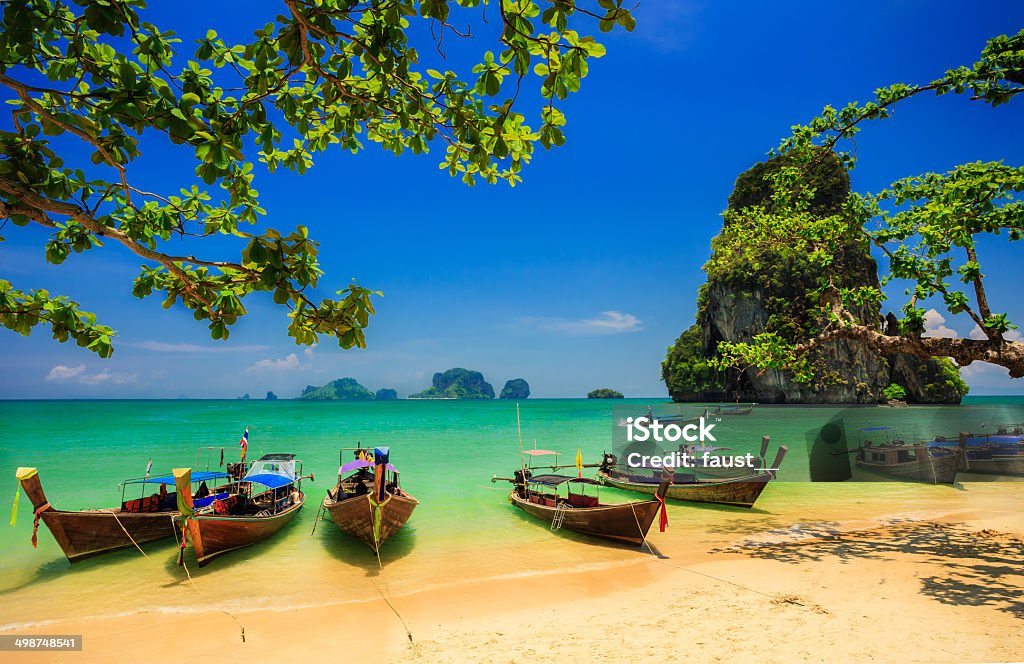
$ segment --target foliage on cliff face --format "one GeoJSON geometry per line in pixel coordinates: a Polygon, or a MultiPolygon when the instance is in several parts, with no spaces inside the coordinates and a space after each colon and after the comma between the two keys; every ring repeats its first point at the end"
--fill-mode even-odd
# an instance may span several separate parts
{"type": "Polygon", "coordinates": [[[800,178],[793,186],[793,191],[798,195],[806,192],[808,199],[808,211],[815,215],[824,216],[836,213],[843,205],[850,190],[849,174],[841,165],[836,155],[823,151],[820,160],[810,163],[802,163],[790,155],[783,154],[755,165],[740,175],[728,200],[728,209],[739,210],[754,206],[762,206],[770,211],[774,209],[773,192],[773,179],[784,167],[796,167],[800,169],[800,178]]]}
{"type": "Polygon", "coordinates": [[[722,380],[723,372],[711,364],[705,354],[702,330],[699,324],[694,324],[682,333],[672,346],[668,348],[666,357],[661,366],[662,377],[671,395],[682,394],[691,394],[724,387],[722,380]]]}
{"type": "Polygon", "coordinates": [[[590,391],[587,396],[588,399],[621,399],[625,397],[622,393],[610,388],[597,388],[597,389],[590,391]]]}
{"type": "MultiPolygon", "coordinates": [[[[1024,167],[979,162],[960,165],[945,173],[931,173],[903,178],[874,194],[851,194],[836,213],[804,226],[791,228],[788,240],[779,230],[790,218],[775,209],[750,216],[744,232],[744,253],[755,255],[778,250],[781,241],[809,251],[808,260],[827,268],[804,294],[814,300],[822,324],[814,335],[796,342],[768,330],[749,341],[719,344],[723,365],[787,369],[806,380],[808,358],[824,344],[839,339],[857,339],[883,355],[906,353],[925,359],[950,356],[960,367],[980,360],[1008,368],[1012,377],[1024,377],[1024,343],[1007,340],[1006,333],[1016,326],[990,302],[985,274],[975,244],[991,235],[1013,242],[1024,238],[1024,167]],[[884,330],[878,318],[864,314],[885,297],[879,287],[851,288],[836,280],[832,267],[842,256],[835,250],[855,243],[870,243],[885,256],[884,284],[893,279],[910,284],[897,330],[884,330]],[[924,337],[924,314],[929,306],[942,307],[952,315],[967,315],[985,335],[985,339],[924,337]]],[[[897,84],[877,90],[874,100],[863,105],[850,104],[838,110],[830,106],[808,124],[795,127],[793,135],[781,143],[779,153],[799,164],[812,164],[843,141],[852,141],[864,121],[889,118],[894,104],[923,93],[969,94],[971,99],[993,106],[1013,102],[1024,89],[1024,30],[1012,37],[1002,36],[990,40],[975,65],[951,70],[931,83],[920,85],[897,84]]],[[[799,200],[801,196],[787,176],[775,177],[775,200],[799,200]]],[[[849,152],[837,152],[845,168],[853,168],[857,159],[849,152]]],[[[950,384],[951,371],[932,385],[950,384]]]]}
{"type": "Polygon", "coordinates": [[[901,401],[906,398],[906,390],[900,385],[893,383],[884,389],[883,394],[886,399],[901,401]]]}
{"type": "MultiPolygon", "coordinates": [[[[835,154],[823,153],[820,161],[801,165],[785,155],[760,163],[739,176],[725,214],[722,232],[712,240],[712,256],[703,267],[709,279],[698,295],[697,323],[682,334],[669,349],[661,373],[671,395],[729,388],[733,381],[718,360],[717,348],[707,349],[700,329],[708,322],[709,285],[719,285],[739,294],[758,293],[768,318],[763,329],[755,331],[791,344],[815,335],[821,324],[812,292],[824,272],[829,272],[836,283],[851,288],[877,283],[876,268],[865,241],[837,233],[831,238],[836,244],[829,258],[824,261],[809,238],[821,235],[829,229],[829,220],[849,194],[849,180],[845,169],[835,154]],[[754,234],[771,236],[760,241],[750,242],[754,234]]],[[[801,377],[811,377],[816,369],[809,364],[799,367],[801,377]]],[[[824,380],[828,372],[818,365],[817,374],[824,380]]]]}
{"type": "MultiPolygon", "coordinates": [[[[364,347],[374,292],[354,284],[337,292],[340,297],[317,300],[311,293],[322,280],[316,244],[302,225],[290,233],[267,228],[244,231],[265,216],[254,182],[261,161],[270,172],[282,167],[303,174],[327,149],[357,153],[372,145],[395,155],[440,149],[440,168],[467,183],[519,182],[537,146],[551,148],[565,143],[562,101],[579,90],[591,64],[606,48],[579,30],[632,30],[636,22],[621,0],[393,0],[378,2],[286,0],[248,40],[236,44],[212,29],[191,44],[149,22],[145,0],[21,0],[0,3],[0,92],[14,121],[0,132],[0,229],[34,224],[50,231],[42,251],[50,263],[62,263],[70,254],[118,244],[145,261],[131,291],[139,298],[162,293],[165,308],[181,304],[206,323],[213,339],[227,339],[231,326],[247,313],[246,298],[254,292],[272,293],[274,303],[289,309],[288,333],[298,344],[316,344],[321,334],[335,337],[343,348],[364,347]],[[160,190],[145,191],[133,167],[147,141],[170,142],[194,168],[194,177],[170,174],[160,190]],[[463,53],[476,32],[493,35],[487,45],[447,70],[445,51],[454,39],[463,53]],[[225,246],[215,235],[235,238],[234,258],[197,257],[190,252],[225,246]],[[543,99],[530,121],[520,109],[531,88],[543,99]],[[191,237],[187,250],[174,242],[191,237]]],[[[0,325],[24,335],[45,324],[60,343],[70,339],[106,358],[112,353],[114,332],[68,297],[0,280],[0,325]]]]}
{"type": "Polygon", "coordinates": [[[962,379],[958,367],[947,357],[938,357],[928,364],[922,364],[918,370],[923,380],[925,392],[932,397],[940,397],[946,395],[955,395],[956,399],[961,399],[969,393],[969,385],[962,379]]]}

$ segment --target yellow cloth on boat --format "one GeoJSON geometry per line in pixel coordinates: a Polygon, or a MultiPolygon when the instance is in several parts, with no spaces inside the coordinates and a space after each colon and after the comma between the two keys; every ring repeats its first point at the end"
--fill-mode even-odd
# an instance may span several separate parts
{"type": "Polygon", "coordinates": [[[194,508],[191,490],[191,469],[187,468],[175,468],[172,472],[175,479],[177,507],[183,519],[183,530],[184,528],[184,520],[190,517],[194,514],[194,508]]]}
{"type": "Polygon", "coordinates": [[[16,525],[18,508],[21,490],[20,484],[16,490],[16,494],[12,505],[12,509],[10,521],[10,524],[12,527],[16,525]]]}
{"type": "Polygon", "coordinates": [[[16,471],[16,477],[19,481],[23,481],[29,479],[37,474],[37,469],[32,467],[19,467],[16,471]]]}

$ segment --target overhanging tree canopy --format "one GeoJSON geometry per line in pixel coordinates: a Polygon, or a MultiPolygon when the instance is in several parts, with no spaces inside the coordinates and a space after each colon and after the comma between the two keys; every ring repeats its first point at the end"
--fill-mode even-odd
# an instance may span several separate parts
{"type": "MultiPolygon", "coordinates": [[[[394,154],[445,146],[441,167],[471,185],[478,180],[516,184],[537,143],[547,148],[563,144],[565,119],[556,104],[579,89],[590,59],[604,55],[604,46],[577,31],[581,25],[607,32],[618,25],[632,31],[635,21],[619,0],[533,2],[529,0],[283,0],[282,13],[243,44],[226,43],[212,28],[197,43],[191,59],[183,62],[181,40],[145,20],[144,0],[13,0],[4,3],[0,47],[0,87],[12,105],[11,125],[0,130],[0,226],[37,224],[51,230],[45,249],[48,262],[61,264],[71,252],[93,250],[111,239],[146,260],[132,290],[137,297],[163,292],[167,308],[179,302],[208,323],[213,339],[227,339],[230,326],[247,312],[242,300],[253,291],[271,291],[275,302],[290,309],[289,335],[299,344],[314,344],[321,334],[336,336],[342,348],[363,347],[374,292],[355,283],[339,293],[340,299],[313,300],[309,294],[321,277],[316,244],[302,225],[287,235],[270,228],[256,234],[241,230],[264,214],[254,187],[254,156],[272,172],[281,166],[303,174],[315,154],[333,148],[359,153],[369,141],[394,154]],[[133,186],[131,165],[140,155],[140,136],[155,132],[195,157],[197,182],[182,182],[163,191],[146,191],[133,186]],[[429,48],[443,50],[444,40],[470,38],[474,23],[486,32],[489,21],[499,21],[497,42],[468,73],[422,68],[413,37],[429,33],[429,48]],[[245,240],[240,258],[224,260],[174,254],[169,245],[174,238],[204,238],[220,234],[245,240]],[[535,130],[515,105],[525,86],[535,86],[544,100],[535,130]],[[75,161],[85,145],[91,164],[75,161]]],[[[67,297],[18,288],[0,278],[0,324],[26,336],[38,324],[48,324],[58,341],[72,339],[103,357],[111,355],[113,331],[67,297]]]]}
{"type": "Polygon", "coordinates": [[[924,85],[897,84],[877,90],[875,100],[863,105],[852,103],[838,110],[830,106],[807,125],[798,125],[775,153],[789,155],[795,165],[771,176],[774,194],[772,206],[752,206],[735,212],[726,220],[730,243],[748,253],[769,252],[782,243],[805,253],[822,273],[816,289],[808,294],[821,304],[819,333],[796,344],[770,332],[758,335],[749,342],[718,344],[718,367],[728,366],[788,369],[801,380],[812,380],[813,371],[807,359],[809,352],[836,338],[858,339],[886,355],[909,353],[922,358],[949,357],[962,366],[980,360],[1008,368],[1012,377],[1024,377],[1024,343],[1008,340],[1006,334],[1016,326],[988,300],[986,276],[976,245],[981,236],[998,235],[1013,243],[1024,237],[1024,167],[997,162],[964,164],[946,173],[930,173],[900,179],[875,194],[851,194],[838,212],[822,219],[808,213],[813,192],[799,186],[800,163],[810,163],[835,149],[849,170],[856,164],[853,155],[840,149],[854,138],[865,121],[889,118],[896,103],[925,93],[970,95],[970,99],[994,106],[1013,102],[1024,89],[1024,31],[1010,37],[1000,36],[989,41],[975,65],[949,70],[941,78],[924,85]],[[830,267],[837,258],[835,249],[853,242],[869,243],[880,251],[888,267],[881,281],[905,280],[911,283],[898,325],[886,326],[884,320],[865,320],[855,312],[872,309],[863,305],[884,300],[884,293],[876,287],[843,288],[832,281],[830,267]],[[936,302],[952,314],[967,314],[976,324],[984,339],[924,337],[925,304],[936,302]]]}

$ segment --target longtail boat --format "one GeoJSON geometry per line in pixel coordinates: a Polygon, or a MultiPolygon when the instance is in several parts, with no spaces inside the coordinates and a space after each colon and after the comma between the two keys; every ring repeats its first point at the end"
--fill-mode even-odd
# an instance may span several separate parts
{"type": "Polygon", "coordinates": [[[962,431],[957,439],[938,437],[929,443],[929,447],[944,449],[955,451],[961,455],[963,472],[985,475],[1000,476],[1024,476],[1024,434],[1018,426],[1000,428],[994,434],[974,434],[962,431]]]}
{"type": "Polygon", "coordinates": [[[190,478],[190,469],[175,469],[174,474],[177,486],[182,523],[181,550],[178,563],[183,564],[183,554],[187,541],[191,540],[198,564],[203,566],[217,556],[267,539],[276,533],[293,519],[306,501],[301,489],[301,461],[296,460],[294,454],[265,454],[250,465],[245,475],[238,480],[231,493],[202,506],[195,505],[188,494],[182,492],[180,487],[187,486],[190,478]]]}
{"type": "Polygon", "coordinates": [[[910,481],[940,484],[952,484],[963,465],[963,455],[957,451],[928,446],[923,443],[907,443],[898,436],[890,426],[860,428],[860,441],[857,447],[837,452],[833,454],[852,454],[854,459],[851,470],[852,479],[856,481],[910,481]],[[885,435],[885,442],[878,443],[866,438],[864,434],[869,434],[873,437],[885,435]]]}
{"type": "Polygon", "coordinates": [[[719,416],[736,416],[749,415],[752,413],[754,406],[753,404],[742,406],[738,404],[732,405],[720,404],[709,414],[719,416]]]}
{"type": "Polygon", "coordinates": [[[337,485],[329,490],[322,504],[322,510],[327,512],[336,526],[342,531],[361,540],[379,556],[380,546],[406,524],[419,501],[399,487],[399,473],[389,461],[390,452],[388,447],[378,447],[371,452],[360,448],[342,448],[337,485]],[[344,464],[344,452],[353,452],[356,459],[344,464]]]}
{"type": "MultiPolygon", "coordinates": [[[[748,468],[743,476],[711,479],[698,477],[695,473],[674,471],[672,485],[668,487],[665,497],[678,501],[718,504],[748,508],[753,506],[770,481],[776,478],[776,473],[788,451],[787,446],[780,446],[771,468],[751,472],[748,468]]],[[[660,488],[660,479],[656,476],[619,470],[615,456],[607,454],[596,475],[597,480],[603,484],[625,490],[654,495],[660,488]]]]}
{"type": "MultiPolygon", "coordinates": [[[[673,424],[682,425],[699,423],[702,418],[707,419],[710,417],[710,411],[706,406],[700,415],[686,417],[680,413],[672,413],[659,415],[655,415],[651,406],[648,406],[645,412],[641,417],[646,419],[649,423],[656,420],[663,425],[673,424]]],[[[618,426],[625,427],[633,418],[627,418],[618,422],[618,426]]]]}
{"type": "MultiPolygon", "coordinates": [[[[655,499],[617,504],[601,503],[598,496],[585,495],[585,486],[599,486],[598,482],[589,478],[552,474],[533,475],[533,468],[525,467],[515,471],[513,478],[492,478],[492,482],[502,480],[514,483],[509,498],[511,503],[528,514],[549,524],[553,532],[563,528],[591,536],[641,546],[646,540],[648,531],[661,510],[660,528],[663,532],[667,525],[664,498],[671,481],[670,475],[663,477],[655,493],[655,499]],[[564,486],[567,490],[567,496],[561,496],[558,489],[564,486]]],[[[534,449],[523,453],[534,457],[558,454],[552,451],[534,449]]]]}
{"type": "MultiPolygon", "coordinates": [[[[167,487],[176,485],[171,475],[130,479],[121,483],[122,494],[120,506],[74,511],[56,509],[48,502],[36,468],[24,467],[17,469],[16,476],[33,506],[34,514],[32,545],[36,546],[39,521],[46,525],[69,561],[73,563],[97,555],[175,536],[175,522],[179,517],[176,492],[167,492],[167,487]],[[126,491],[136,486],[140,487],[140,498],[127,498],[126,491]],[[159,490],[147,495],[146,490],[157,486],[159,490]]],[[[197,472],[180,490],[201,503],[210,491],[205,483],[230,478],[230,474],[214,471],[197,472]],[[191,484],[200,484],[194,495],[191,484]]],[[[223,490],[219,487],[213,489],[213,493],[223,490]]]]}

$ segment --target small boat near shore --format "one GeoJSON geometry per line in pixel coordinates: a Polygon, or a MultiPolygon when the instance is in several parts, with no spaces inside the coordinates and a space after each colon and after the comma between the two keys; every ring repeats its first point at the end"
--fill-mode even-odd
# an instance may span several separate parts
{"type": "Polygon", "coordinates": [[[868,439],[862,440],[858,447],[833,454],[855,454],[851,470],[853,481],[909,481],[939,484],[951,484],[955,481],[957,473],[963,466],[963,456],[959,452],[931,446],[924,443],[907,443],[894,434],[892,427],[870,427],[861,429],[861,434],[869,433],[876,436],[885,431],[886,441],[878,444],[868,439]]]}
{"type": "MultiPolygon", "coordinates": [[[[101,554],[167,538],[174,537],[179,516],[176,492],[167,492],[167,487],[176,485],[172,474],[124,480],[121,484],[121,501],[118,507],[86,509],[75,511],[57,509],[50,504],[43,490],[38,470],[30,467],[17,468],[16,477],[33,506],[34,516],[32,543],[36,545],[39,522],[43,521],[71,564],[101,554]],[[127,490],[140,486],[140,498],[128,498],[127,490]],[[154,486],[156,491],[146,494],[154,486]]],[[[208,490],[207,483],[232,479],[228,473],[216,471],[198,471],[178,490],[186,492],[191,500],[203,501],[206,495],[222,491],[223,486],[208,490]],[[192,484],[200,485],[193,490],[192,484]]]]}
{"type": "Polygon", "coordinates": [[[715,409],[710,412],[711,415],[716,416],[736,416],[751,415],[755,404],[743,405],[738,404],[732,405],[720,404],[715,409]]]}
{"type": "Polygon", "coordinates": [[[995,434],[972,434],[964,431],[955,439],[938,437],[928,444],[930,448],[944,450],[957,453],[962,457],[962,472],[985,475],[1017,477],[1024,476],[1024,433],[1017,429],[1000,428],[995,434]]]}
{"type": "Polygon", "coordinates": [[[182,493],[181,487],[189,485],[191,469],[175,469],[174,475],[178,488],[182,527],[181,547],[183,553],[187,540],[191,540],[197,561],[201,567],[217,556],[268,539],[279,531],[295,517],[305,502],[305,497],[301,490],[302,465],[293,454],[266,454],[250,464],[247,473],[237,481],[230,492],[203,506],[195,505],[190,495],[182,493]]]}
{"type": "MultiPolygon", "coordinates": [[[[788,451],[787,446],[780,446],[772,466],[755,470],[743,469],[743,474],[735,477],[703,478],[688,469],[675,469],[671,483],[665,494],[666,498],[679,501],[715,504],[749,508],[753,506],[770,481],[776,478],[776,473],[788,451]]],[[[660,478],[655,475],[624,471],[618,468],[618,460],[614,455],[606,454],[595,478],[603,484],[624,490],[654,495],[660,486],[660,478]]]]}
{"type": "Polygon", "coordinates": [[[411,516],[420,501],[399,487],[399,473],[390,462],[390,450],[386,447],[378,447],[371,452],[362,448],[342,448],[337,484],[329,490],[322,504],[322,510],[327,512],[338,529],[364,542],[379,556],[380,546],[402,528],[411,516]],[[356,459],[344,464],[344,452],[353,452],[356,459]]]}
{"type": "MultiPolygon", "coordinates": [[[[514,484],[508,500],[527,514],[548,524],[553,532],[563,528],[594,537],[639,546],[643,544],[654,521],[661,512],[660,528],[663,532],[667,526],[664,498],[672,477],[665,475],[654,492],[655,499],[616,504],[602,503],[597,495],[586,495],[585,488],[589,486],[600,487],[595,479],[549,473],[534,475],[533,468],[524,465],[510,478],[493,477],[491,482],[508,481],[514,484]],[[562,487],[566,488],[566,496],[559,495],[562,487]]],[[[558,453],[548,450],[533,450],[523,452],[532,459],[558,453]]]]}

